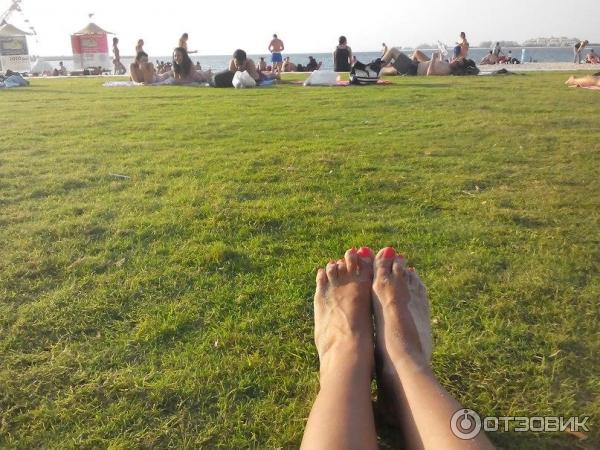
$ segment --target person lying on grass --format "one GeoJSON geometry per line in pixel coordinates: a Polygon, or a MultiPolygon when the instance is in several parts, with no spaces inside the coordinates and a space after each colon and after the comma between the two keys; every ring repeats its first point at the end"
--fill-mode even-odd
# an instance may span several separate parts
{"type": "Polygon", "coordinates": [[[576,78],[572,76],[564,83],[571,87],[585,87],[589,88],[590,87],[594,88],[596,87],[600,88],[600,76],[595,75],[593,76],[588,76],[584,77],[576,78]]]}
{"type": "Polygon", "coordinates": [[[270,74],[267,74],[257,69],[256,65],[252,59],[248,58],[246,53],[243,49],[238,49],[233,53],[233,57],[230,61],[229,66],[229,71],[234,73],[238,71],[242,72],[247,71],[250,76],[256,81],[259,82],[265,80],[276,79],[280,79],[279,74],[274,72],[270,74]]]}
{"type": "Polygon", "coordinates": [[[172,75],[176,82],[181,83],[208,82],[212,76],[212,71],[201,71],[196,70],[192,61],[190,58],[186,49],[182,47],[176,47],[173,52],[172,75]]]}
{"type": "MultiPolygon", "coordinates": [[[[458,59],[451,62],[444,60],[440,52],[434,52],[431,59],[420,50],[416,50],[410,58],[397,48],[390,48],[381,59],[384,66],[380,75],[421,75],[425,76],[442,75],[464,75],[469,74],[467,70],[468,63],[474,65],[470,60],[462,59],[458,59]],[[386,67],[387,63],[391,65],[386,67]]],[[[473,74],[478,73],[477,69],[473,74]]]]}
{"type": "Polygon", "coordinates": [[[463,408],[438,382],[430,366],[432,347],[429,308],[425,287],[414,269],[407,267],[405,258],[390,247],[383,249],[376,255],[367,247],[349,249],[343,258],[329,263],[317,273],[314,301],[315,342],[320,362],[320,389],[309,416],[301,446],[302,450],[325,449],[353,449],[368,450],[378,448],[374,416],[371,400],[371,378],[375,368],[378,390],[377,403],[389,422],[401,429],[406,448],[440,450],[467,449],[479,450],[494,448],[483,432],[467,440],[462,440],[452,432],[451,421],[463,408]]]}
{"type": "Polygon", "coordinates": [[[135,61],[130,66],[130,76],[132,81],[144,84],[152,84],[166,79],[169,77],[169,73],[157,74],[154,65],[148,61],[148,55],[143,51],[139,51],[136,56],[135,61]]]}
{"type": "Polygon", "coordinates": [[[139,83],[148,84],[154,84],[172,78],[178,83],[183,83],[206,82],[211,78],[212,74],[210,71],[206,72],[196,70],[185,49],[181,48],[176,48],[173,53],[172,69],[159,74],[152,63],[148,62],[148,55],[144,52],[138,52],[134,63],[130,65],[131,80],[139,83]]]}

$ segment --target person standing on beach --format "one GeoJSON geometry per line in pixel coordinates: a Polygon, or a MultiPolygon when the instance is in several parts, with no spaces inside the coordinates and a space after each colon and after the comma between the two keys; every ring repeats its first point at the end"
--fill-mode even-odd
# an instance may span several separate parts
{"type": "Polygon", "coordinates": [[[502,51],[500,44],[500,42],[496,42],[496,43],[492,51],[493,58],[495,63],[499,62],[501,54],[503,57],[504,55],[504,53],[502,51]]]}
{"type": "Polygon", "coordinates": [[[574,45],[574,63],[581,64],[581,59],[583,51],[588,44],[588,40],[584,40],[579,42],[574,45]]]}
{"type": "Polygon", "coordinates": [[[119,40],[116,36],[113,39],[113,51],[114,57],[113,61],[114,67],[114,75],[122,75],[126,73],[126,69],[120,60],[120,51],[118,47],[119,40]]]}
{"type": "Polygon", "coordinates": [[[136,52],[136,56],[137,55],[140,53],[145,53],[143,48],[144,44],[144,40],[143,39],[139,39],[135,48],[136,52]]]}
{"type": "Polygon", "coordinates": [[[284,44],[282,40],[278,38],[277,34],[273,34],[273,38],[270,43],[268,49],[272,54],[271,58],[272,64],[272,71],[276,73],[281,73],[282,69],[283,60],[281,52],[285,49],[284,44]]]}
{"type": "Polygon", "coordinates": [[[179,43],[178,48],[182,48],[185,49],[188,54],[197,53],[196,49],[192,51],[188,50],[188,46],[187,42],[189,38],[188,33],[183,33],[179,40],[179,43]]]}

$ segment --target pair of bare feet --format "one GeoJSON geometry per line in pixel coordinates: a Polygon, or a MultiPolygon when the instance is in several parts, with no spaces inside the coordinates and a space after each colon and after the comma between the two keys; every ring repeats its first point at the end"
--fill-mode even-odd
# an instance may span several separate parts
{"type": "Polygon", "coordinates": [[[415,270],[406,266],[406,259],[391,247],[383,248],[376,256],[369,247],[348,250],[342,260],[331,261],[325,269],[318,270],[315,300],[315,341],[321,364],[321,375],[327,375],[327,371],[336,370],[336,361],[349,351],[363,366],[366,373],[372,374],[377,359],[378,403],[388,420],[393,423],[397,412],[389,395],[394,381],[397,364],[411,364],[424,369],[428,368],[432,350],[432,342],[429,315],[429,306],[425,288],[415,270]]]}
{"type": "Polygon", "coordinates": [[[348,250],[342,259],[330,262],[325,269],[318,270],[314,302],[315,316],[315,341],[320,361],[320,389],[307,423],[301,449],[377,449],[377,438],[371,396],[371,384],[374,368],[377,375],[378,395],[377,404],[386,421],[401,428],[405,449],[493,449],[485,435],[481,434],[469,440],[460,439],[451,432],[451,420],[462,407],[438,382],[430,368],[432,344],[428,302],[424,285],[414,270],[406,266],[406,259],[389,246],[375,254],[367,247],[348,250]]]}

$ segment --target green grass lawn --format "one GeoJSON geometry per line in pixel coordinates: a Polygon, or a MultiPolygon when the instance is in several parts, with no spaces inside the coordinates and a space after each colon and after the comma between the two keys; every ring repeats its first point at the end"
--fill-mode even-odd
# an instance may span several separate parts
{"type": "MultiPolygon", "coordinates": [[[[3,116],[0,126],[0,448],[174,448],[269,449],[298,447],[317,386],[318,362],[312,339],[312,303],[315,269],[353,246],[396,246],[416,266],[429,290],[434,328],[434,369],[445,387],[465,405],[487,416],[591,416],[591,432],[584,442],[566,433],[493,433],[490,438],[502,449],[593,449],[600,445],[599,311],[600,307],[600,92],[565,88],[566,73],[529,74],[521,76],[461,78],[395,78],[393,86],[330,88],[288,86],[249,90],[177,87],[103,88],[100,79],[35,80],[28,89],[0,91],[3,116]]],[[[382,428],[382,445],[393,441],[395,431],[382,428]]]]}

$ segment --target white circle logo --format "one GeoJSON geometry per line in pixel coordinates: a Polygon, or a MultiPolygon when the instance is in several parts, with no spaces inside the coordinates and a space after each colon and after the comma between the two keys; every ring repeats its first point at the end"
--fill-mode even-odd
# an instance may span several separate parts
{"type": "Polygon", "coordinates": [[[475,438],[480,433],[482,426],[482,422],[480,416],[475,411],[468,409],[461,409],[454,413],[451,419],[451,429],[454,435],[460,439],[465,440],[469,440],[475,438]]]}

